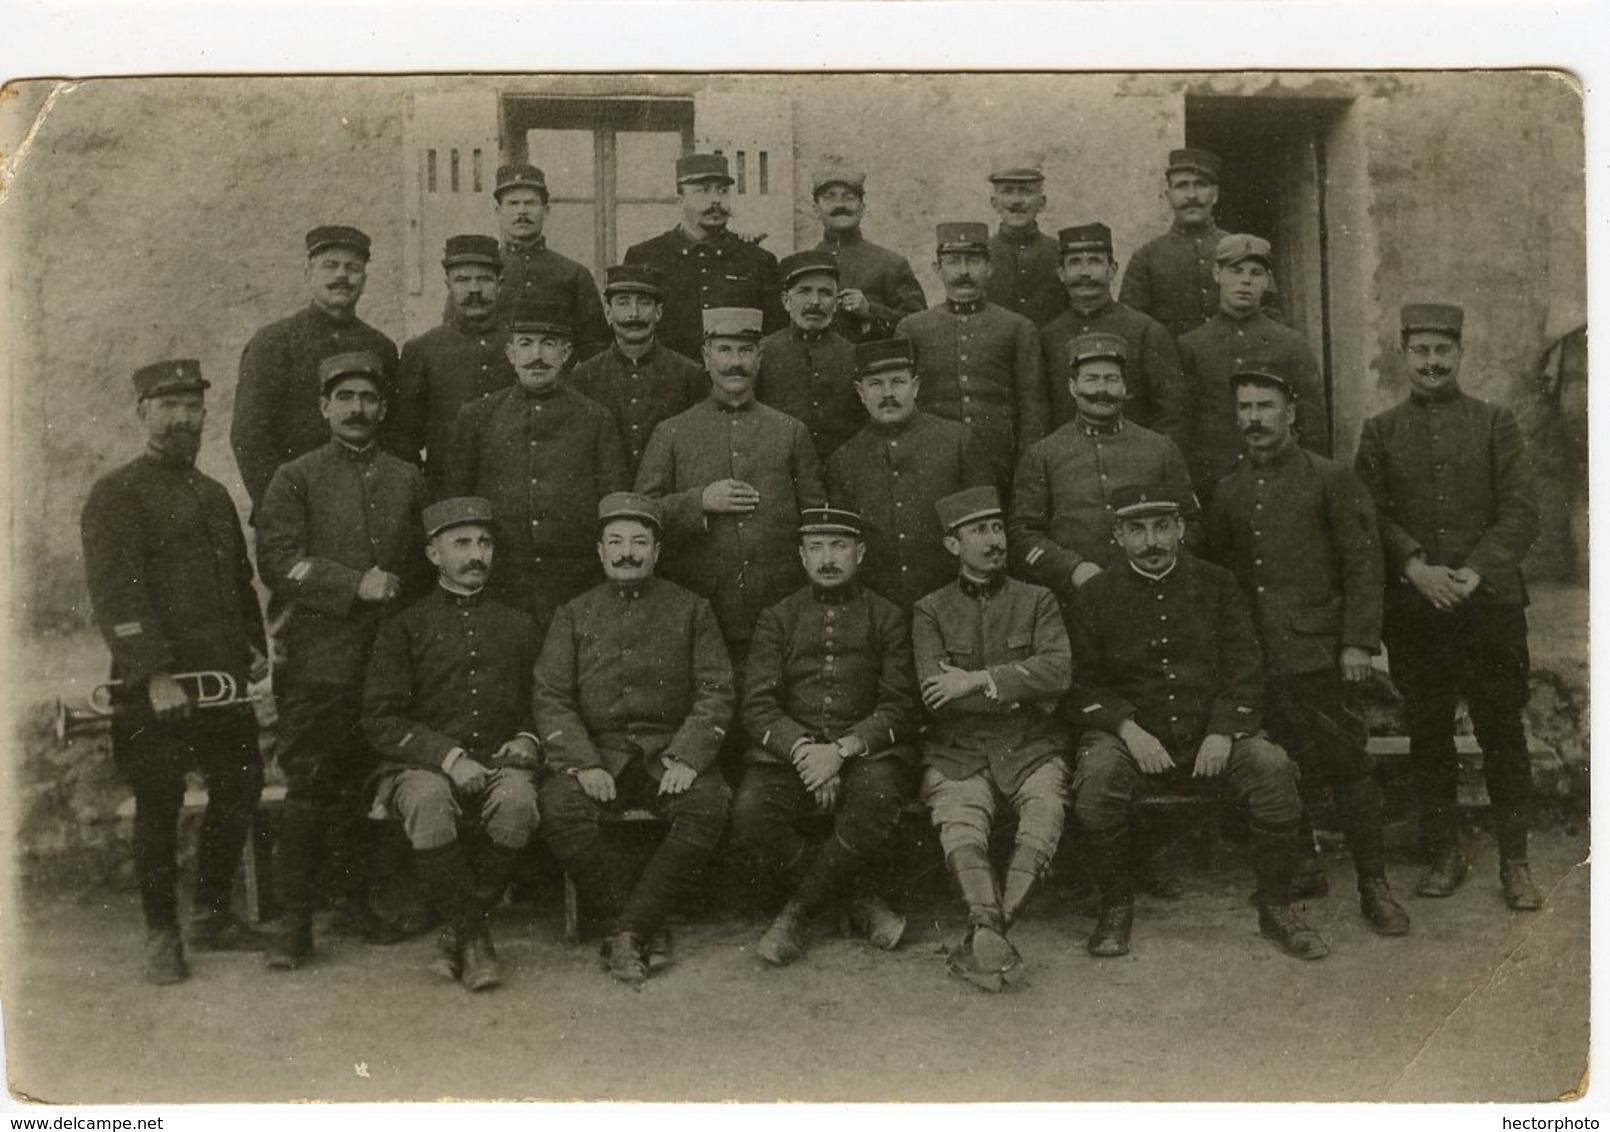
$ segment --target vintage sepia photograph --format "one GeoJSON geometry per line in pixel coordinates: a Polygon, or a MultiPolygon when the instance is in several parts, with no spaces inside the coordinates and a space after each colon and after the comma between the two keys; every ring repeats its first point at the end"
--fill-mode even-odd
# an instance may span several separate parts
{"type": "Polygon", "coordinates": [[[1590,960],[1588,206],[1583,84],[1566,69],[925,71],[212,75],[16,79],[0,90],[0,316],[8,415],[11,653],[0,986],[8,1087],[19,1106],[331,1101],[1557,1103],[1588,1090],[1590,960]]]}

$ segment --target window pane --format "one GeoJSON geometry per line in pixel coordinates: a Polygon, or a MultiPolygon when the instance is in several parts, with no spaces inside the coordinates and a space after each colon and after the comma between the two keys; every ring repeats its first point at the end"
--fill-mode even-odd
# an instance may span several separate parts
{"type": "Polygon", "coordinates": [[[596,209],[592,203],[570,203],[560,202],[552,205],[543,231],[548,247],[586,266],[597,277],[602,276],[601,267],[596,262],[596,209]]]}
{"type": "Polygon", "coordinates": [[[558,197],[592,199],[594,195],[594,136],[591,130],[532,129],[526,133],[528,159],[544,172],[551,196],[558,197]]]}
{"type": "Polygon", "coordinates": [[[675,163],[682,153],[681,133],[621,131],[616,134],[617,158],[617,197],[625,198],[673,199],[675,194],[675,163]]]}
{"type": "Polygon", "coordinates": [[[674,203],[656,204],[619,204],[616,211],[617,244],[616,253],[617,260],[623,258],[628,248],[635,244],[663,233],[680,222],[681,215],[674,203]]]}

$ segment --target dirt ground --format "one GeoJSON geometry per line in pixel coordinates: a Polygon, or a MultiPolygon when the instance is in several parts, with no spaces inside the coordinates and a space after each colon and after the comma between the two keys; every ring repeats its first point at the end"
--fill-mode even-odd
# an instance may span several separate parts
{"type": "MultiPolygon", "coordinates": [[[[1071,894],[1053,885],[1013,934],[1029,965],[1025,982],[993,997],[947,977],[940,947],[959,930],[956,907],[938,899],[914,913],[907,944],[891,955],[825,929],[801,964],[768,970],[751,950],[763,923],[731,914],[677,927],[674,964],[636,992],[602,975],[592,946],[561,943],[557,906],[508,905],[494,925],[507,983],[477,997],[425,975],[429,936],[384,949],[338,942],[300,972],[269,975],[251,954],[197,955],[189,983],[165,989],[139,983],[139,909],[133,896],[30,900],[6,923],[5,1026],[11,1089],[36,1099],[85,1103],[491,1098],[792,1101],[972,1101],[1237,1100],[1546,1101],[1576,1088],[1585,1070],[1589,1011],[1589,877],[1586,832],[1559,827],[1534,838],[1533,866],[1549,900],[1541,914],[1513,914],[1501,906],[1492,841],[1477,841],[1472,880],[1450,901],[1406,900],[1415,928],[1407,939],[1375,938],[1357,915],[1346,858],[1328,853],[1334,896],[1309,903],[1308,917],[1331,940],[1333,956],[1317,964],[1289,959],[1257,935],[1244,850],[1232,846],[1216,869],[1190,868],[1190,895],[1176,904],[1140,901],[1133,952],[1126,960],[1092,961],[1081,948],[1092,921],[1078,914],[1071,894]]],[[[1413,865],[1393,861],[1399,893],[1412,889],[1413,865]]]]}

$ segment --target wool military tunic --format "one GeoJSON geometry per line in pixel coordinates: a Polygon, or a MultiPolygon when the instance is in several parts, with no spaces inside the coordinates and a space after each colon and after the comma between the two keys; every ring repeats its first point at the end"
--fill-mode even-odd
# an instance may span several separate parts
{"type": "Polygon", "coordinates": [[[1061,260],[1058,241],[1033,224],[1024,230],[1011,232],[999,227],[989,242],[991,261],[990,276],[985,286],[986,297],[989,302],[1027,318],[1038,328],[1046,326],[1068,309],[1069,299],[1057,273],[1061,260]]]}
{"type": "Polygon", "coordinates": [[[1072,702],[1085,725],[1115,734],[1128,718],[1156,738],[1176,760],[1191,761],[1206,735],[1235,736],[1257,732],[1262,726],[1263,662],[1252,620],[1238,583],[1228,571],[1184,553],[1161,579],[1145,576],[1127,564],[1099,575],[1076,591],[1074,615],[1069,620],[1077,685],[1072,702]]]}
{"type": "Polygon", "coordinates": [[[1123,276],[1118,297],[1120,301],[1158,321],[1176,339],[1208,321],[1220,308],[1219,290],[1214,277],[1218,242],[1230,234],[1213,224],[1194,230],[1175,225],[1167,232],[1143,244],[1133,256],[1123,276]]]}
{"type": "Polygon", "coordinates": [[[415,461],[423,448],[425,474],[434,494],[440,496],[452,434],[459,408],[481,397],[513,385],[517,379],[505,352],[509,334],[498,323],[477,328],[455,312],[441,325],[405,343],[387,425],[397,439],[399,453],[415,461]]]}
{"type": "Polygon", "coordinates": [[[1180,443],[1191,408],[1191,393],[1182,371],[1174,340],[1161,323],[1123,303],[1110,300],[1092,312],[1070,309],[1039,331],[1049,397],[1051,427],[1059,427],[1076,419],[1077,409],[1068,385],[1072,374],[1068,348],[1075,337],[1093,333],[1114,334],[1126,340],[1129,356],[1124,368],[1127,399],[1123,415],[1131,421],[1180,443]]]}
{"type": "Polygon", "coordinates": [[[1241,458],[1242,444],[1230,376],[1244,367],[1273,366],[1294,385],[1297,395],[1296,435],[1304,448],[1327,456],[1331,450],[1327,396],[1318,364],[1303,335],[1258,312],[1239,319],[1221,311],[1204,325],[1178,340],[1182,367],[1191,390],[1191,406],[1184,447],[1198,493],[1207,499],[1218,481],[1234,470],[1241,458]]]}
{"type": "Polygon", "coordinates": [[[536,653],[536,631],[526,614],[490,599],[484,589],[468,596],[439,587],[382,625],[372,649],[364,692],[364,734],[371,746],[395,769],[413,766],[439,770],[448,754],[458,747],[480,762],[490,757],[505,743],[521,734],[536,735],[531,715],[532,672],[536,653]]]}
{"type": "Polygon", "coordinates": [[[1009,524],[1010,547],[1024,578],[1051,589],[1065,600],[1074,592],[1070,573],[1082,562],[1090,561],[1106,570],[1123,556],[1113,540],[1113,517],[1108,504],[1114,492],[1127,486],[1167,484],[1177,493],[1189,493],[1189,476],[1183,455],[1171,439],[1120,418],[1108,426],[1095,426],[1079,421],[1066,425],[1029,449],[1020,463],[1014,485],[1009,524]]]}
{"type": "Polygon", "coordinates": [[[764,612],[757,623],[749,657],[740,716],[751,741],[747,759],[790,765],[793,749],[802,740],[830,742],[852,735],[865,743],[865,758],[893,757],[914,764],[918,753],[912,745],[919,714],[907,618],[888,600],[852,583],[829,591],[807,585],[764,612]]]}
{"type": "Polygon", "coordinates": [[[635,477],[652,432],[658,424],[708,397],[711,379],[702,365],[656,342],[638,359],[629,358],[615,345],[574,367],[566,377],[566,385],[603,406],[613,416],[622,441],[628,477],[635,477]]]}
{"type": "Polygon", "coordinates": [[[947,302],[901,320],[896,332],[912,342],[920,384],[920,407],[935,415],[971,426],[992,461],[1002,486],[1009,480],[1019,452],[1045,435],[1047,404],[1036,328],[1030,320],[987,302],[956,304],[947,302]]]}
{"type": "Polygon", "coordinates": [[[762,248],[724,230],[701,241],[690,240],[680,226],[627,249],[625,264],[655,266],[664,274],[664,314],[657,333],[663,344],[689,357],[701,357],[703,341],[703,309],[719,307],[743,307],[762,311],[764,332],[770,334],[789,324],[781,302],[781,288],[776,257],[762,248]]]}
{"type": "Polygon", "coordinates": [[[867,415],[854,386],[856,374],[853,344],[831,330],[805,331],[792,325],[762,340],[759,373],[755,388],[756,399],[805,423],[812,436],[819,458],[824,460],[866,423],[867,415]]]}
{"type": "MultiPolygon", "coordinates": [[[[285,462],[321,446],[330,438],[329,425],[318,409],[321,392],[319,363],[330,356],[362,350],[379,358],[387,384],[396,376],[398,357],[396,345],[382,333],[355,317],[339,319],[311,304],[298,313],[258,330],[247,344],[241,358],[230,435],[241,477],[254,506],[259,505],[275,470],[285,462]]],[[[380,443],[389,450],[401,452],[406,447],[383,430],[380,443]]]]}
{"type": "Polygon", "coordinates": [[[905,315],[922,311],[928,306],[925,294],[905,256],[865,239],[858,229],[847,233],[824,232],[822,241],[814,250],[831,254],[839,267],[839,288],[861,290],[868,301],[869,317],[864,327],[857,325],[856,320],[841,313],[835,316],[832,329],[853,342],[881,339],[893,335],[896,324],[905,315]]]}
{"type": "Polygon", "coordinates": [[[1411,555],[1423,551],[1429,564],[1475,569],[1484,581],[1469,601],[1479,604],[1523,606],[1529,601],[1519,565],[1539,532],[1537,493],[1516,418],[1510,411],[1455,390],[1443,399],[1413,395],[1398,405],[1364,422],[1354,467],[1375,501],[1388,572],[1395,581],[1391,593],[1412,589],[1400,581],[1402,569],[1411,555]]]}
{"type": "Polygon", "coordinates": [[[745,644],[760,613],[797,587],[803,576],[796,549],[800,510],[826,504],[815,447],[803,422],[753,400],[736,407],[709,398],[656,427],[637,476],[636,491],[661,500],[667,543],[661,567],[665,576],[710,600],[729,646],[745,644]],[[711,483],[732,477],[756,488],[761,499],[755,511],[747,514],[704,514],[701,494],[711,483]]]}
{"type": "Polygon", "coordinates": [[[600,572],[595,549],[598,499],[628,485],[617,429],[607,410],[578,393],[558,385],[540,393],[528,393],[518,384],[463,407],[457,419],[445,483],[447,496],[482,496],[490,502],[497,526],[495,559],[488,586],[492,597],[530,613],[541,630],[558,606],[595,583],[600,572]]]}
{"type": "Polygon", "coordinates": [[[965,488],[993,484],[995,476],[991,463],[969,427],[919,411],[902,425],[890,427],[870,423],[835,452],[826,464],[827,489],[833,505],[862,515],[868,551],[857,579],[896,603],[904,610],[954,578],[957,562],[943,546],[944,531],[933,505],[939,500],[965,488]]]}
{"type": "Polygon", "coordinates": [[[999,790],[1011,796],[1039,765],[1072,749],[1066,724],[1053,713],[1070,686],[1071,672],[1067,630],[1053,593],[1042,587],[1003,577],[983,586],[962,578],[919,600],[913,610],[914,663],[919,684],[940,673],[943,662],[969,672],[988,671],[996,694],[978,693],[948,703],[934,713],[920,744],[923,762],[954,782],[988,769],[999,790]]]}
{"type": "Polygon", "coordinates": [[[544,236],[528,242],[503,241],[502,250],[503,265],[495,308],[499,321],[505,323],[516,306],[534,303],[549,303],[561,305],[571,316],[575,358],[585,359],[604,349],[612,339],[596,282],[589,270],[577,262],[547,247],[544,236]]]}
{"type": "Polygon", "coordinates": [[[733,673],[717,622],[708,601],[669,581],[652,577],[634,587],[605,582],[558,609],[536,665],[533,705],[539,733],[550,766],[559,771],[602,767],[616,776],[639,755],[655,781],[663,772],[662,756],[673,757],[702,772],[714,763],[733,716],[733,673]]]}
{"type": "Polygon", "coordinates": [[[332,438],[325,446],[281,466],[271,482],[256,517],[258,561],[265,583],[290,610],[281,635],[286,649],[286,675],[296,681],[357,687],[362,685],[368,652],[383,615],[399,606],[358,601],[357,590],[364,573],[375,566],[403,580],[403,602],[421,591],[426,576],[420,513],[428,501],[426,484],[418,468],[371,445],[360,451],[332,438]]]}
{"type": "Polygon", "coordinates": [[[81,525],[86,575],[95,622],[111,652],[113,677],[137,686],[156,673],[220,671],[236,678],[244,689],[253,649],[267,652],[260,608],[238,515],[226,489],[188,463],[148,452],[96,480],[83,507],[81,525]]]}
{"type": "Polygon", "coordinates": [[[1215,490],[1206,527],[1209,557],[1234,573],[1251,603],[1270,675],[1281,676],[1336,670],[1341,647],[1354,646],[1372,653],[1379,650],[1382,613],[1383,571],[1374,510],[1365,488],[1348,468],[1292,445],[1265,463],[1247,460],[1215,490]]]}

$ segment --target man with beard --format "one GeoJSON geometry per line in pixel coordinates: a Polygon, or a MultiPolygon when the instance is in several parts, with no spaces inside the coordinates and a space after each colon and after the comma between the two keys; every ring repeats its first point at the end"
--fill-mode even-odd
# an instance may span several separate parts
{"type": "Polygon", "coordinates": [[[826,461],[827,490],[835,506],[860,513],[865,521],[863,538],[868,550],[860,575],[866,586],[889,598],[907,613],[919,598],[943,586],[954,575],[955,564],[942,545],[944,533],[934,507],[938,500],[966,488],[992,484],[995,470],[969,427],[918,410],[919,385],[909,340],[897,338],[864,343],[856,347],[856,389],[870,421],[826,461]]]}
{"type": "MultiPolygon", "coordinates": [[[[340,353],[367,352],[379,358],[388,384],[395,375],[398,357],[395,343],[356,316],[356,307],[364,291],[370,254],[370,238],[358,229],[342,226],[319,226],[306,235],[306,279],[312,300],[305,309],[259,330],[246,345],[241,358],[230,436],[241,477],[255,511],[277,467],[328,442],[328,426],[319,409],[321,386],[318,369],[321,360],[340,353]]],[[[384,435],[381,442],[389,448],[400,447],[384,435]]]]}
{"type": "Polygon", "coordinates": [[[611,977],[635,987],[647,980],[650,949],[664,953],[663,924],[695,874],[707,862],[723,831],[730,793],[715,764],[733,713],[733,672],[710,604],[682,587],[653,576],[661,548],[661,515],[654,501],[632,493],[614,493],[599,502],[597,552],[608,580],[560,608],[544,643],[535,673],[534,708],[551,773],[541,788],[541,810],[548,844],[576,883],[578,893],[594,912],[611,919],[602,954],[611,977]],[[669,823],[666,835],[634,882],[624,861],[600,833],[600,815],[645,806],[669,823]]]}
{"type": "Polygon", "coordinates": [[[992,186],[990,205],[1001,221],[989,244],[992,269],[986,284],[988,301],[1029,319],[1038,328],[1046,326],[1067,309],[1069,299],[1058,277],[1058,242],[1040,230],[1036,220],[1045,207],[1044,176],[1037,159],[1023,158],[1008,161],[987,177],[992,186]]]}
{"type": "Polygon", "coordinates": [[[1021,970],[1021,958],[1006,934],[1053,858],[1063,830],[1070,737],[1054,709],[1069,688],[1071,676],[1067,632],[1054,595],[1049,590],[1008,577],[1005,522],[994,487],[975,487],[944,498],[937,505],[947,551],[958,560],[959,578],[919,601],[912,612],[915,671],[930,719],[920,743],[922,757],[921,798],[929,809],[955,886],[968,908],[968,931],[962,944],[949,952],[950,972],[983,989],[997,992],[1021,970]],[[998,885],[989,854],[989,840],[1001,805],[1010,805],[1017,817],[1015,840],[1003,883],[998,885]]]}
{"type": "Polygon", "coordinates": [[[147,365],[133,374],[138,416],[146,434],[146,452],[95,481],[83,508],[81,526],[85,569],[95,622],[111,651],[113,688],[112,756],[135,792],[134,855],[147,934],[143,978],[158,985],[181,982],[189,973],[178,925],[177,828],[189,769],[200,770],[209,795],[197,854],[191,944],[200,949],[259,949],[262,941],[229,912],[230,890],[263,783],[256,719],[245,703],[197,712],[193,691],[174,677],[185,673],[218,672],[245,689],[249,677],[266,675],[265,638],[251,567],[235,508],[223,486],[195,469],[208,385],[197,361],[185,359],[147,365]]]}
{"type": "Polygon", "coordinates": [[[810,583],[763,613],[756,627],[740,713],[751,744],[733,806],[733,841],[759,879],[775,878],[791,890],[790,898],[755,948],[763,961],[781,967],[802,956],[810,920],[833,900],[846,899],[852,924],[882,951],[896,948],[906,923],[883,899],[891,841],[912,786],[917,712],[908,622],[895,605],[855,584],[865,550],[859,515],[823,507],[805,511],[800,529],[800,557],[810,583]],[[810,815],[824,812],[833,816],[833,832],[817,848],[799,827],[810,815]]]}
{"type": "Polygon", "coordinates": [[[923,405],[927,412],[972,426],[995,467],[998,485],[1007,486],[1019,454],[1045,434],[1047,407],[1036,327],[1030,320],[987,301],[983,291],[992,273],[988,229],[983,223],[942,223],[936,228],[936,267],[947,295],[944,303],[901,320],[896,333],[912,342],[917,371],[924,380],[923,405]]]}
{"type": "Polygon", "coordinates": [[[1382,796],[1366,751],[1368,728],[1349,699],[1349,688],[1371,679],[1371,654],[1379,650],[1382,603],[1382,558],[1370,496],[1348,468],[1298,448],[1291,431],[1296,418],[1295,391],[1281,374],[1247,369],[1233,378],[1237,411],[1248,459],[1217,487],[1207,525],[1208,556],[1235,573],[1252,607],[1264,655],[1267,678],[1264,705],[1269,733],[1301,768],[1300,789],[1305,805],[1299,833],[1302,856],[1292,895],[1321,895],[1329,885],[1316,853],[1310,815],[1324,787],[1332,787],[1355,865],[1361,910],[1375,932],[1384,935],[1406,935],[1410,918],[1394,898],[1386,878],[1382,833],[1382,796]]]}
{"type": "Polygon", "coordinates": [[[820,251],[803,251],[784,258],[779,268],[783,283],[783,301],[792,325],[762,340],[756,399],[804,422],[811,433],[819,457],[824,460],[860,428],[864,417],[853,387],[855,372],[853,345],[832,330],[837,301],[839,274],[834,257],[820,251]]]}
{"type": "Polygon", "coordinates": [[[759,310],[718,308],[703,312],[706,340],[702,355],[712,383],[707,399],[656,427],[638,473],[637,491],[657,500],[667,541],[666,576],[711,601],[736,670],[742,672],[754,624],[760,613],[796,588],[800,566],[794,549],[801,512],[826,503],[815,447],[804,423],[756,401],[753,388],[758,368],[762,318],[759,310]]]}
{"type": "Polygon", "coordinates": [[[329,444],[279,467],[264,497],[257,521],[258,561],[264,580],[289,612],[281,634],[285,657],[275,677],[279,711],[277,760],[288,781],[277,852],[287,917],[266,958],[270,969],[294,969],[312,956],[316,877],[323,862],[339,903],[331,931],[377,942],[394,943],[399,935],[369,909],[365,822],[359,797],[375,761],[361,734],[363,684],[369,653],[381,621],[424,587],[420,516],[428,498],[425,480],[416,467],[379,449],[375,439],[387,413],[387,391],[379,358],[358,352],[325,359],[320,368],[324,389],[320,404],[332,432],[329,444]]]}
{"type": "Polygon", "coordinates": [[[780,301],[776,258],[769,252],[729,231],[731,178],[727,157],[720,154],[691,154],[676,160],[677,194],[683,217],[678,227],[627,249],[626,264],[655,266],[663,273],[665,301],[660,337],[667,346],[688,357],[700,357],[704,334],[702,311],[712,308],[743,308],[761,311],[763,333],[770,334],[788,325],[780,301]]]}
{"type": "Polygon", "coordinates": [[[1183,455],[1171,439],[1124,419],[1130,347],[1118,334],[1096,333],[1073,339],[1068,352],[1071,374],[1067,383],[1076,411],[1075,419],[1029,449],[1017,469],[1009,528],[1023,577],[1051,589],[1064,602],[1071,600],[1074,590],[1112,565],[1117,549],[1111,537],[1110,500],[1123,489],[1140,484],[1169,483],[1177,493],[1189,494],[1189,476],[1183,455]]]}
{"type": "Polygon", "coordinates": [[[540,753],[531,716],[532,674],[537,636],[525,614],[490,599],[485,588],[494,563],[495,523],[489,502],[479,498],[452,498],[426,506],[422,516],[427,555],[439,574],[434,591],[382,625],[372,652],[364,694],[364,735],[383,759],[371,814],[400,820],[410,842],[420,882],[445,925],[429,969],[439,977],[478,992],[502,981],[486,921],[538,824],[536,781],[540,753]]]}
{"type": "Polygon", "coordinates": [[[1181,551],[1185,530],[1182,499],[1167,485],[1136,485],[1114,494],[1114,532],[1128,562],[1094,578],[1077,592],[1070,624],[1078,685],[1069,705],[1084,726],[1071,788],[1085,853],[1101,894],[1101,910],[1086,949],[1095,957],[1127,955],[1134,917],[1129,836],[1135,798],[1157,789],[1214,788],[1249,813],[1260,932],[1295,957],[1314,961],[1328,955],[1328,946],[1291,908],[1290,884],[1298,853],[1298,825],[1301,809],[1295,765],[1261,732],[1262,660],[1252,621],[1236,580],[1229,572],[1181,551]]]}
{"type": "Polygon", "coordinates": [[[1302,334],[1277,322],[1261,311],[1263,298],[1272,283],[1270,243],[1254,235],[1228,235],[1218,243],[1214,278],[1218,286],[1219,308],[1210,320],[1178,340],[1178,348],[1191,399],[1184,446],[1198,497],[1208,502],[1217,482],[1234,470],[1242,455],[1230,383],[1232,374],[1245,367],[1269,368],[1286,375],[1297,395],[1297,438],[1303,447],[1324,455],[1331,451],[1327,397],[1317,361],[1302,334]]]}
{"type": "Polygon", "coordinates": [[[499,524],[501,564],[491,583],[494,598],[530,614],[539,632],[544,631],[556,608],[594,583],[598,568],[588,540],[588,524],[599,499],[627,483],[619,433],[610,414],[595,402],[564,386],[562,378],[572,354],[571,327],[562,306],[534,304],[514,306],[510,319],[510,339],[505,352],[516,373],[517,384],[462,407],[456,421],[445,482],[450,495],[488,498],[499,524]]]}
{"type": "Polygon", "coordinates": [[[589,358],[608,345],[609,334],[596,283],[588,268],[547,247],[543,230],[549,210],[549,192],[543,171],[531,164],[512,164],[499,167],[494,188],[494,206],[502,238],[503,272],[495,307],[498,319],[506,322],[516,308],[536,303],[556,305],[574,329],[575,356],[579,359],[589,358]]]}
{"type": "Polygon", "coordinates": [[[626,265],[608,267],[605,290],[606,312],[614,337],[612,347],[576,365],[566,379],[568,385],[606,408],[614,418],[621,437],[629,477],[635,477],[649,439],[658,423],[700,402],[708,394],[709,380],[701,364],[666,347],[655,334],[664,310],[663,274],[655,267],[626,265]]]}
{"type": "Polygon", "coordinates": [[[402,349],[391,427],[404,454],[415,459],[423,447],[425,475],[433,496],[441,495],[453,425],[460,407],[485,395],[507,388],[515,379],[505,354],[509,334],[497,321],[502,261],[496,239],[487,236],[461,235],[447,238],[442,263],[449,293],[449,311],[441,325],[407,342],[402,349]]]}
{"type": "Polygon", "coordinates": [[[839,288],[833,329],[853,343],[890,337],[901,316],[922,311],[927,305],[925,294],[905,256],[867,240],[860,229],[866,208],[865,193],[866,174],[835,165],[819,171],[812,181],[813,204],[823,228],[823,239],[815,250],[833,256],[839,271],[839,288]]]}
{"type": "Polygon", "coordinates": [[[1450,304],[1414,303],[1401,310],[1401,344],[1409,369],[1410,397],[1365,422],[1354,467],[1376,501],[1387,572],[1384,633],[1393,680],[1402,692],[1420,805],[1422,836],[1433,863],[1417,887],[1421,896],[1449,897],[1469,872],[1459,841],[1454,723],[1457,699],[1464,696],[1483,755],[1483,771],[1496,819],[1502,889],[1509,908],[1536,911],[1543,902],[1526,860],[1533,784],[1522,714],[1529,695],[1526,590],[1520,564],[1540,531],[1537,496],[1522,436],[1513,413],[1472,397],[1459,387],[1464,309],[1450,304]]]}
{"type": "Polygon", "coordinates": [[[1068,294],[1071,308],[1040,330],[1043,362],[1049,388],[1051,426],[1064,425],[1078,416],[1074,401],[1059,379],[1068,361],[1068,345],[1074,338],[1093,333],[1116,334],[1127,344],[1125,418],[1180,443],[1190,400],[1173,339],[1159,322],[1111,297],[1111,286],[1117,270],[1110,229],[1104,224],[1094,223],[1060,230],[1058,237],[1060,253],[1059,277],[1068,294]]]}

